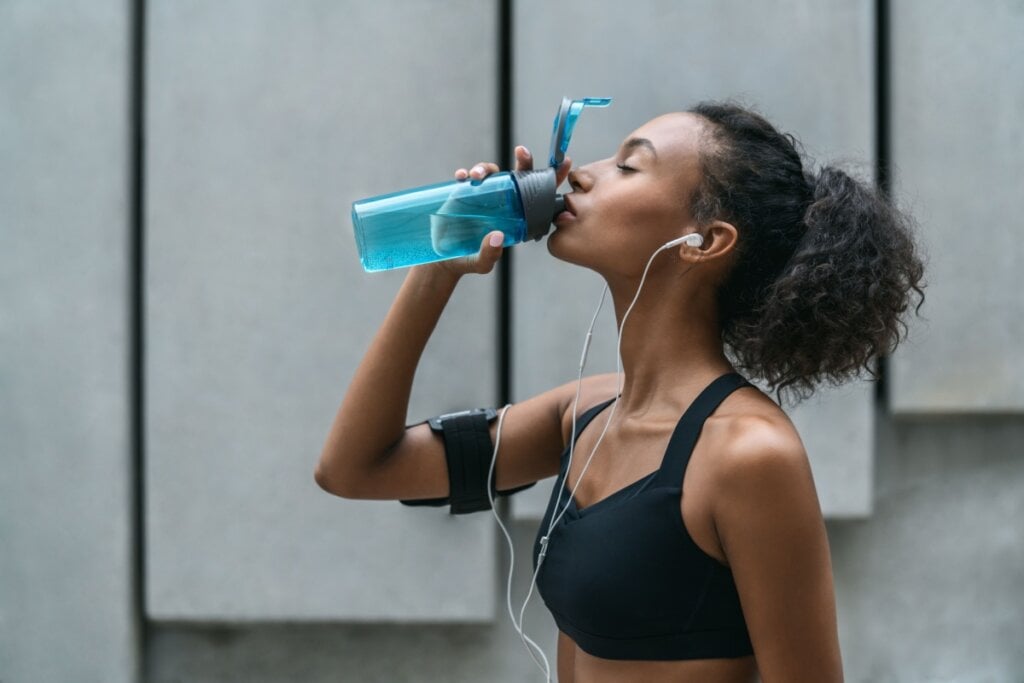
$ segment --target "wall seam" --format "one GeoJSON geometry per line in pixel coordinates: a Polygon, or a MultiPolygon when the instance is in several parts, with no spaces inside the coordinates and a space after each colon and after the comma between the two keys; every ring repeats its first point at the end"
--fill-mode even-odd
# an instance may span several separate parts
{"type": "Polygon", "coordinates": [[[132,605],[134,624],[134,681],[145,681],[149,636],[145,605],[145,457],[145,308],[144,177],[145,155],[145,34],[146,12],[145,0],[132,0],[130,6],[130,89],[129,230],[129,342],[130,466],[129,480],[134,495],[130,515],[132,526],[132,605]]]}
{"type": "MultiPolygon", "coordinates": [[[[875,166],[876,188],[886,197],[891,197],[891,135],[890,108],[891,86],[890,80],[891,54],[890,8],[888,0],[875,0],[875,56],[875,166]]],[[[875,387],[875,396],[876,408],[884,414],[888,411],[889,401],[889,361],[888,354],[879,354],[877,366],[878,377],[875,387]]]]}
{"type": "MultiPolygon", "coordinates": [[[[515,159],[512,150],[512,91],[513,49],[512,0],[499,0],[498,35],[498,97],[497,156],[500,168],[511,170],[515,159]]],[[[498,267],[497,346],[498,350],[498,403],[503,406],[511,401],[512,349],[512,298],[513,277],[512,268],[513,250],[505,248],[498,267]]]]}
{"type": "MultiPolygon", "coordinates": [[[[512,152],[513,60],[513,13],[512,0],[498,0],[497,119],[497,157],[500,168],[511,170],[515,158],[512,152]]],[[[498,357],[496,366],[497,384],[497,406],[503,406],[511,402],[512,382],[512,297],[513,277],[512,268],[513,250],[505,248],[497,267],[497,307],[496,326],[498,357]]],[[[498,560],[495,564],[495,595],[502,595],[500,587],[503,583],[502,568],[512,562],[512,556],[506,553],[504,544],[498,543],[495,535],[495,543],[498,560]]],[[[508,528],[513,526],[511,496],[498,498],[495,502],[496,511],[508,528]]],[[[499,609],[498,616],[504,611],[499,609]]]]}

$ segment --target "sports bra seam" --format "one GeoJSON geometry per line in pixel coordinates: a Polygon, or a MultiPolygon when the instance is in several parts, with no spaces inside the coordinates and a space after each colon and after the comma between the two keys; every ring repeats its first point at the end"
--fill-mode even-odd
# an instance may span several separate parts
{"type": "Polygon", "coordinates": [[[686,627],[687,631],[693,623],[705,602],[714,572],[714,567],[709,564],[703,586],[701,590],[697,601],[686,623],[686,627]]]}
{"type": "MultiPolygon", "coordinates": [[[[695,539],[687,528],[683,516],[681,506],[672,516],[677,520],[680,531],[682,535],[690,540],[690,542],[697,550],[711,564],[712,568],[716,567],[727,572],[732,577],[731,567],[723,563],[715,557],[711,555],[698,545],[695,539]]],[[[681,496],[682,486],[680,488],[680,498],[681,496]]]]}
{"type": "MultiPolygon", "coordinates": [[[[644,493],[649,493],[663,489],[682,490],[677,486],[664,485],[647,488],[647,484],[654,480],[655,476],[660,470],[656,470],[628,484],[597,501],[591,503],[581,508],[578,506],[575,496],[570,496],[573,502],[574,508],[578,514],[583,515],[590,511],[594,507],[602,504],[626,492],[635,487],[639,489],[632,495],[620,501],[615,501],[623,504],[639,496],[644,493]]],[[[562,482],[562,487],[565,492],[570,492],[567,483],[563,477],[562,482]]]]}
{"type": "Polygon", "coordinates": [[[679,636],[712,633],[748,632],[747,628],[723,628],[711,629],[674,631],[670,632],[640,636],[611,636],[596,634],[579,627],[571,620],[565,617],[562,613],[552,609],[549,606],[549,610],[554,614],[558,615],[559,619],[568,624],[576,631],[590,637],[611,640],[639,640],[659,638],[663,638],[669,636],[679,636]]]}
{"type": "MultiPolygon", "coordinates": [[[[700,547],[688,530],[683,519],[681,508],[674,506],[672,516],[681,536],[676,539],[684,543],[687,538],[690,543],[711,566],[727,573],[732,576],[731,567],[723,563],[700,547]]],[[[658,486],[650,487],[641,486],[639,491],[623,500],[615,501],[608,509],[624,505],[642,495],[662,491],[672,492],[673,499],[678,494],[681,503],[682,487],[677,485],[663,484],[658,486]]],[[[579,521],[594,513],[592,507],[610,500],[611,496],[581,508],[577,506],[574,498],[570,496],[573,505],[572,509],[575,514],[572,519],[579,521]]],[[[623,492],[629,487],[646,480],[648,482],[653,481],[653,477],[649,475],[610,495],[614,496],[623,492]]],[[[570,517],[564,516],[559,520],[559,526],[568,523],[570,517]]],[[[561,488],[563,493],[569,493],[569,489],[562,479],[561,488]]]]}

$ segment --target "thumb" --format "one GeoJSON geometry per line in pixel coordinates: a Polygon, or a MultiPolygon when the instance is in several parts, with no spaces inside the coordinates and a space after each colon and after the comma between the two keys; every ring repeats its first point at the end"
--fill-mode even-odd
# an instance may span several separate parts
{"type": "Polygon", "coordinates": [[[477,259],[477,272],[482,273],[488,273],[492,270],[502,253],[505,236],[501,231],[491,231],[483,238],[480,250],[477,259]]]}
{"type": "Polygon", "coordinates": [[[566,179],[569,174],[572,164],[571,156],[565,155],[563,161],[558,167],[556,171],[556,187],[566,180],[566,179]]]}

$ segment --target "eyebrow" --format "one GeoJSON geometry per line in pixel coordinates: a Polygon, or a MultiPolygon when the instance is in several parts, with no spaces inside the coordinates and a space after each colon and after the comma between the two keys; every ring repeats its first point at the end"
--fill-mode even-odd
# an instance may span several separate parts
{"type": "Polygon", "coordinates": [[[624,144],[624,149],[628,151],[638,147],[646,147],[654,156],[656,160],[658,157],[657,152],[650,139],[634,137],[627,140],[624,144]]]}

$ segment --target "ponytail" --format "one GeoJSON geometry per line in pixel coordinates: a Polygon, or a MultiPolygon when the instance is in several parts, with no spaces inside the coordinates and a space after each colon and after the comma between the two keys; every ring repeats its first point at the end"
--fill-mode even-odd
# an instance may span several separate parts
{"type": "Polygon", "coordinates": [[[864,371],[873,378],[878,377],[872,362],[879,356],[893,352],[908,329],[902,318],[909,306],[912,291],[920,297],[915,312],[924,304],[922,281],[924,267],[914,240],[913,221],[880,192],[836,167],[826,165],[816,174],[805,172],[793,138],[779,133],[760,116],[734,105],[711,103],[690,110],[712,121],[711,137],[702,158],[706,178],[692,204],[697,220],[729,219],[740,231],[737,262],[719,291],[719,316],[724,342],[738,369],[768,383],[781,405],[784,390],[798,402],[810,396],[821,382],[838,385],[864,371]]]}

